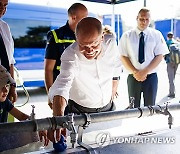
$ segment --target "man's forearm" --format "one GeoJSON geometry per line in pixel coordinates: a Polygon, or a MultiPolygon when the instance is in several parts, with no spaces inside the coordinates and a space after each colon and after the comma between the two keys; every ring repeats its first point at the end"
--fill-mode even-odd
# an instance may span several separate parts
{"type": "Polygon", "coordinates": [[[65,98],[61,96],[57,96],[59,95],[55,96],[54,95],[53,102],[53,116],[63,116],[64,114],[65,108],[67,104],[67,102],[65,98]]]}
{"type": "Polygon", "coordinates": [[[163,58],[163,55],[159,55],[155,57],[147,67],[141,70],[140,70],[135,74],[134,75],[135,79],[138,81],[144,81],[147,77],[148,73],[150,72],[157,67],[163,58]]]}
{"type": "Polygon", "coordinates": [[[46,91],[48,92],[50,87],[52,86],[53,82],[53,72],[51,71],[45,71],[45,81],[46,91]]]}
{"type": "Polygon", "coordinates": [[[12,78],[14,79],[14,64],[11,64],[10,67],[10,73],[12,78]]]}
{"type": "Polygon", "coordinates": [[[148,73],[152,71],[154,69],[159,65],[163,58],[163,55],[162,54],[160,55],[155,56],[155,57],[151,62],[145,69],[148,73]]]}
{"type": "Polygon", "coordinates": [[[45,65],[45,84],[47,92],[48,92],[50,87],[52,86],[53,82],[53,69],[55,65],[56,61],[57,60],[45,59],[45,63],[44,61],[45,65]]]}
{"type": "Polygon", "coordinates": [[[122,58],[120,58],[122,62],[126,69],[127,69],[133,74],[137,72],[135,71],[138,71],[132,64],[128,57],[122,56],[120,57],[122,58]]]}
{"type": "Polygon", "coordinates": [[[113,80],[113,81],[112,85],[113,83],[112,91],[112,98],[113,100],[115,96],[116,96],[119,83],[119,80],[113,80]]]}

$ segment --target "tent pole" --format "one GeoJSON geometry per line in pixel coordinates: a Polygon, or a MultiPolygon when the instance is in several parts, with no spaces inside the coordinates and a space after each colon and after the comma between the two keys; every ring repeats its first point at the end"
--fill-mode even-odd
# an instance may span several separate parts
{"type": "Polygon", "coordinates": [[[113,12],[112,10],[111,22],[111,26],[113,31],[115,32],[115,21],[114,8],[115,4],[113,3],[112,2],[113,12]]]}
{"type": "Polygon", "coordinates": [[[146,7],[146,0],[144,0],[144,7],[146,7]]]}

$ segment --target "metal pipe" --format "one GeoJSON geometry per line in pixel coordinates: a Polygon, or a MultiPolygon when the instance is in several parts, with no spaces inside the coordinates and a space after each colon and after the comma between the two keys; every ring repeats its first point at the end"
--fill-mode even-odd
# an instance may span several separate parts
{"type": "MultiPolygon", "coordinates": [[[[58,117],[54,117],[42,119],[37,119],[28,121],[24,121],[11,123],[1,123],[0,126],[0,133],[16,132],[20,132],[24,131],[33,132],[41,130],[45,130],[58,128],[62,128],[62,127],[66,128],[68,127],[67,123],[69,122],[69,116],[67,115],[68,116],[58,117]]],[[[91,118],[91,123],[96,123],[106,121],[110,121],[119,119],[123,119],[137,117],[141,117],[150,116],[161,113],[155,111],[162,111],[162,113],[167,106],[168,105],[165,105],[161,106],[154,106],[150,107],[136,108],[127,110],[117,111],[104,112],[98,113],[89,114],[89,115],[91,118]]],[[[75,115],[73,119],[74,120],[74,124],[75,126],[82,125],[86,123],[86,117],[82,115],[75,115]]],[[[173,111],[180,110],[180,104],[175,104],[173,105],[169,105],[168,107],[168,111],[173,111]]]]}

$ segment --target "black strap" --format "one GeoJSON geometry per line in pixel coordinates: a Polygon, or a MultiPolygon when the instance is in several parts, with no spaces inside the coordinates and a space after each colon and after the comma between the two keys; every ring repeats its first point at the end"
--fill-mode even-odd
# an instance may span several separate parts
{"type": "Polygon", "coordinates": [[[114,106],[115,106],[113,102],[108,103],[107,105],[101,108],[92,108],[84,107],[78,104],[74,101],[69,99],[68,102],[69,109],[68,112],[76,113],[78,114],[87,113],[91,113],[104,112],[112,110],[114,106]]]}
{"type": "Polygon", "coordinates": [[[1,33],[0,35],[0,53],[1,65],[2,65],[8,70],[6,71],[10,71],[10,67],[8,57],[5,46],[1,33]]]}

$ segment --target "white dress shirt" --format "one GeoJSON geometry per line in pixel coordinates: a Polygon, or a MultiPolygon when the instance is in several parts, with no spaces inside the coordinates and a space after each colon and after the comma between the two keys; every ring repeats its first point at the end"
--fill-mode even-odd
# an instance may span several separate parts
{"type": "Polygon", "coordinates": [[[53,101],[53,97],[57,95],[64,97],[66,100],[71,99],[80,105],[85,107],[92,108],[98,108],[102,107],[106,105],[110,102],[112,94],[112,77],[119,77],[121,72],[120,56],[118,51],[117,44],[114,37],[105,36],[102,45],[102,50],[100,54],[97,59],[88,60],[84,55],[79,52],[79,48],[76,42],[67,47],[61,57],[61,69],[59,75],[52,86],[49,91],[49,97],[52,103],[53,101]]]}
{"type": "MultiPolygon", "coordinates": [[[[15,62],[13,55],[14,53],[14,42],[11,34],[10,29],[7,23],[1,19],[0,20],[0,32],[2,36],[5,46],[9,61],[9,64],[14,64],[15,62]]],[[[1,58],[0,60],[0,65],[1,63],[1,58]]]]}
{"type": "MultiPolygon", "coordinates": [[[[138,28],[130,30],[124,33],[121,38],[119,43],[119,47],[120,55],[127,57],[129,57],[130,60],[132,64],[136,69],[141,70],[148,66],[155,57],[156,56],[161,54],[164,55],[168,53],[169,53],[166,43],[160,31],[157,30],[149,27],[148,27],[143,31],[144,35],[144,39],[145,45],[144,49],[145,55],[145,60],[141,65],[138,61],[139,45],[140,32],[141,32],[138,28]]],[[[158,68],[156,68],[150,72],[148,73],[150,74],[156,72],[158,68]]]]}

